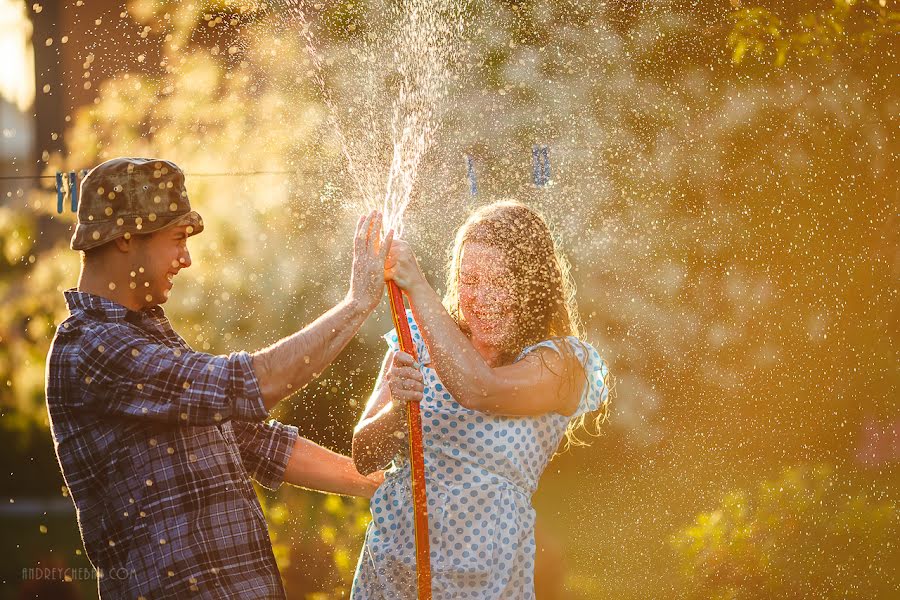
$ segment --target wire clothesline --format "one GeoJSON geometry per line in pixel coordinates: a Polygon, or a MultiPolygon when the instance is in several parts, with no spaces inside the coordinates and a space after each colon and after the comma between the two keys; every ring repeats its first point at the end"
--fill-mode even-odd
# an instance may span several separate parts
{"type": "MultiPolygon", "coordinates": [[[[87,175],[88,170],[83,169],[76,171],[59,171],[54,175],[30,175],[0,176],[0,181],[21,181],[25,180],[38,181],[48,179],[56,181],[55,189],[57,196],[57,211],[60,215],[63,211],[64,201],[67,196],[71,201],[71,212],[76,212],[78,207],[79,179],[87,175]]],[[[532,147],[532,169],[534,185],[540,188],[545,187],[551,181],[550,146],[543,144],[532,147]]],[[[265,170],[234,172],[185,173],[185,177],[237,177],[263,175],[285,175],[317,172],[309,169],[303,170],[265,170]]],[[[476,158],[468,154],[465,156],[466,166],[466,175],[469,182],[470,192],[474,197],[477,192],[476,169],[476,158]]]]}
{"type": "MultiPolygon", "coordinates": [[[[186,176],[199,177],[241,176],[246,176],[270,174],[291,174],[303,172],[313,172],[311,171],[287,170],[281,171],[258,171],[236,172],[208,173],[186,173],[186,176]]],[[[56,175],[17,175],[13,176],[0,176],[0,180],[30,180],[55,179],[56,175]]]]}

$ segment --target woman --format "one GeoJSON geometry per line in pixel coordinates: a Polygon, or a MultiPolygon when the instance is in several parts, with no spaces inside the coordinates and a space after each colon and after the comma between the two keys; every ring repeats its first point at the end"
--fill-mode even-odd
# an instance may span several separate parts
{"type": "Polygon", "coordinates": [[[413,512],[404,411],[407,401],[421,401],[434,599],[534,598],[534,512],[529,502],[544,469],[564,436],[575,442],[574,429],[583,424],[586,415],[606,408],[607,366],[591,346],[578,340],[578,318],[566,263],[557,250],[547,224],[536,212],[517,202],[499,202],[480,209],[470,217],[457,234],[447,277],[447,292],[443,303],[424,277],[408,245],[395,239],[386,266],[386,277],[394,280],[406,293],[413,311],[408,314],[419,363],[399,350],[395,331],[385,336],[390,347],[374,390],[353,436],[353,458],[362,474],[393,464],[371,502],[372,518],[358,565],[351,597],[357,599],[416,598],[413,512]]]}

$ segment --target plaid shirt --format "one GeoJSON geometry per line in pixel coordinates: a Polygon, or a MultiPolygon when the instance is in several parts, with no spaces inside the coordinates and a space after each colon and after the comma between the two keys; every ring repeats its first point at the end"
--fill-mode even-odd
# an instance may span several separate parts
{"type": "Polygon", "coordinates": [[[112,598],[284,598],[284,592],[268,535],[267,526],[250,478],[273,490],[280,485],[297,436],[297,429],[274,421],[265,422],[267,414],[247,352],[218,356],[193,351],[173,329],[159,306],[136,312],[104,298],[70,289],[64,293],[71,314],[57,329],[48,357],[46,394],[53,438],[60,466],[77,510],[78,520],[87,555],[99,572],[99,595],[112,598]]]}

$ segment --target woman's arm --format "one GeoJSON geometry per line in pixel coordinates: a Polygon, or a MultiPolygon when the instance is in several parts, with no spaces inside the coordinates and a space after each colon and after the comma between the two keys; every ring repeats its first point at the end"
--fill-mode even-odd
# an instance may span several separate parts
{"type": "Polygon", "coordinates": [[[427,282],[407,244],[401,241],[394,241],[386,265],[386,277],[394,279],[407,294],[415,317],[429,350],[432,363],[442,382],[461,405],[482,412],[512,416],[526,416],[557,412],[563,415],[572,415],[577,408],[586,378],[579,360],[570,354],[560,354],[548,348],[540,348],[514,364],[492,368],[481,356],[444,307],[440,298],[427,282]]]}
{"type": "Polygon", "coordinates": [[[351,458],[335,453],[304,438],[298,438],[286,467],[284,479],[287,483],[319,491],[337,494],[370,498],[383,480],[383,474],[377,473],[365,476],[358,472],[351,458]]]}
{"type": "Polygon", "coordinates": [[[385,358],[373,392],[354,431],[352,443],[352,454],[354,464],[360,473],[369,473],[386,467],[406,442],[406,419],[405,406],[408,401],[421,401],[423,388],[421,374],[415,367],[411,356],[401,352],[388,351],[385,358]]]}

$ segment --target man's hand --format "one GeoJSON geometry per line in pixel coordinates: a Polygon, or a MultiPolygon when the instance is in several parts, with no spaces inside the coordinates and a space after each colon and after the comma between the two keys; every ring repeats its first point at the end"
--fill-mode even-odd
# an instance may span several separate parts
{"type": "Polygon", "coordinates": [[[354,255],[349,293],[344,300],[302,330],[253,354],[253,368],[258,380],[264,407],[270,410],[280,400],[305,386],[331,364],[379,302],[384,288],[384,264],[393,236],[392,230],[381,240],[382,216],[373,210],[358,221],[354,243],[354,255]]]}
{"type": "Polygon", "coordinates": [[[384,268],[385,260],[393,239],[393,230],[390,230],[382,240],[381,234],[382,224],[382,213],[373,211],[366,215],[361,216],[357,224],[354,242],[354,252],[349,293],[348,298],[366,312],[373,310],[379,304],[384,288],[384,268]]]}
{"type": "Polygon", "coordinates": [[[378,470],[366,476],[366,479],[369,483],[367,490],[361,496],[371,499],[374,494],[377,490],[385,481],[385,470],[378,470]]]}
{"type": "Polygon", "coordinates": [[[329,493],[370,498],[384,481],[384,471],[378,471],[365,476],[358,471],[351,458],[335,453],[305,438],[298,438],[286,466],[284,477],[285,482],[298,486],[329,493]]]}

